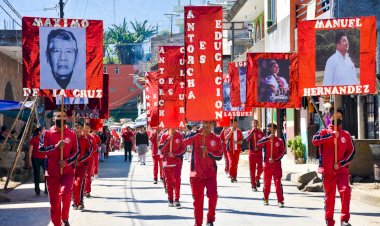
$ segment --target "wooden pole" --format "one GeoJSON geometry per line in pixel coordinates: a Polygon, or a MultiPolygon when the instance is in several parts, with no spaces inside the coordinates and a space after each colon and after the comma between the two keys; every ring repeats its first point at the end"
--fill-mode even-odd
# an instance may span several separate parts
{"type": "Polygon", "coordinates": [[[72,111],[73,115],[73,123],[72,128],[76,127],[75,126],[76,120],[75,110],[72,111]]]}
{"type": "MultiPolygon", "coordinates": [[[[272,129],[271,133],[271,135],[274,128],[274,110],[272,107],[272,120],[271,131],[272,129]]],[[[271,137],[271,144],[270,157],[272,160],[273,154],[273,140],[271,137]]]]}
{"type": "MultiPolygon", "coordinates": [[[[64,127],[63,123],[64,119],[63,121],[64,107],[64,97],[62,94],[61,101],[62,99],[61,104],[61,129],[60,127],[61,131],[61,140],[65,139],[64,138],[64,127]]],[[[60,148],[60,159],[62,162],[63,158],[63,144],[60,148]]],[[[60,170],[60,174],[62,175],[63,173],[63,169],[65,168],[61,167],[60,170]]]]}
{"type": "Polygon", "coordinates": [[[29,98],[30,97],[26,97],[22,103],[20,110],[17,115],[9,131],[9,132],[5,138],[1,145],[1,147],[0,151],[3,151],[4,147],[7,142],[9,138],[11,133],[15,127],[18,119],[19,119],[20,116],[23,110],[24,106],[26,102],[29,98]]]}
{"type": "Polygon", "coordinates": [[[170,136],[170,141],[169,141],[170,143],[169,146],[170,144],[169,148],[169,152],[172,153],[172,147],[173,133],[173,129],[171,129],[169,130],[170,136]]]}
{"type": "Polygon", "coordinates": [[[18,158],[20,154],[25,140],[29,130],[29,128],[35,116],[34,112],[36,108],[36,103],[34,103],[29,117],[22,136],[18,147],[16,153],[15,159],[8,173],[8,174],[5,185],[4,186],[4,190],[6,190],[9,183],[11,177],[14,171],[18,158]]]}
{"type": "MultiPolygon", "coordinates": [[[[337,110],[336,95],[334,95],[334,114],[333,112],[334,116],[334,131],[337,131],[337,115],[336,117],[337,110]]],[[[335,156],[334,154],[335,157],[335,162],[334,162],[336,165],[337,161],[337,137],[335,137],[334,139],[335,151],[334,149],[335,153],[334,152],[335,156]]]]}
{"type": "Polygon", "coordinates": [[[317,113],[318,116],[322,123],[323,127],[323,128],[327,128],[325,121],[324,121],[322,116],[319,111],[319,110],[316,105],[314,100],[313,97],[310,97],[310,100],[314,108],[317,113]]]}
{"type": "Polygon", "coordinates": [[[202,156],[204,159],[206,157],[206,153],[205,140],[205,132],[203,129],[202,138],[202,147],[203,145],[202,153],[203,151],[202,156]]]}

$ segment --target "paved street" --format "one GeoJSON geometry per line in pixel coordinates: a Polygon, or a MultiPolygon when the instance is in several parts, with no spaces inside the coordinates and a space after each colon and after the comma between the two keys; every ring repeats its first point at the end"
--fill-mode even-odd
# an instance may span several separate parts
{"type": "MultiPolygon", "coordinates": [[[[93,198],[85,199],[86,208],[83,212],[70,210],[70,222],[72,226],[131,225],[136,226],[193,225],[193,215],[192,200],[189,183],[189,163],[185,162],[183,168],[181,199],[183,209],[168,208],[166,197],[161,183],[154,185],[152,181],[152,163],[149,158],[146,166],[141,166],[136,162],[138,158],[134,157],[132,164],[123,162],[123,157],[120,152],[113,153],[108,160],[101,164],[99,179],[95,180],[93,186],[93,198]]],[[[296,225],[319,226],[324,225],[323,193],[309,193],[299,192],[292,182],[283,181],[285,196],[285,209],[278,209],[274,193],[271,194],[270,206],[264,207],[262,203],[262,192],[254,193],[250,191],[248,168],[240,165],[238,184],[231,184],[222,172],[223,160],[219,168],[218,182],[219,196],[216,219],[216,225],[221,226],[250,225],[265,226],[278,225],[284,226],[296,225]]],[[[3,226],[16,226],[20,225],[40,226],[49,225],[49,203],[46,196],[34,197],[33,184],[25,184],[11,192],[10,196],[13,202],[0,205],[0,220],[3,226]]],[[[380,224],[380,208],[354,200],[351,203],[352,225],[373,226],[380,224]]],[[[340,203],[337,199],[337,209],[335,218],[339,220],[340,203]]]]}

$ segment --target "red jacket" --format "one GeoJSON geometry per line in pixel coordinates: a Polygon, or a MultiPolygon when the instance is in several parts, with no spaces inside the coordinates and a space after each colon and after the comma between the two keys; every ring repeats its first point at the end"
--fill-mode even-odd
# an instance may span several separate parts
{"type": "MultiPolygon", "coordinates": [[[[54,126],[52,126],[50,130],[45,131],[45,132],[41,137],[39,151],[47,153],[47,167],[46,176],[60,176],[60,168],[59,164],[60,158],[60,148],[55,147],[57,143],[61,140],[61,131],[54,126]]],[[[64,168],[63,174],[74,173],[74,166],[73,164],[76,160],[79,154],[78,144],[77,137],[74,131],[65,126],[64,133],[64,141],[65,143],[63,149],[63,159],[67,161],[67,165],[64,168]]]]}
{"type": "Polygon", "coordinates": [[[163,156],[164,165],[167,167],[170,166],[174,166],[178,163],[182,161],[182,156],[179,154],[182,153],[184,149],[185,151],[185,147],[183,144],[183,136],[180,132],[176,131],[173,133],[172,144],[172,153],[174,154],[174,158],[169,156],[170,149],[170,145],[169,130],[162,135],[159,143],[159,147],[161,152],[163,156]]]}
{"type": "MultiPolygon", "coordinates": [[[[232,134],[228,140],[227,140],[228,142],[226,146],[228,152],[229,151],[235,151],[234,148],[234,132],[232,132],[232,134]]],[[[237,129],[237,141],[243,141],[243,136],[242,132],[238,127],[237,129]]],[[[230,128],[225,131],[225,135],[223,136],[227,137],[227,135],[231,132],[231,128],[230,128]]],[[[240,153],[242,151],[241,144],[237,144],[237,149],[240,153]]]]}
{"type": "MultiPolygon", "coordinates": [[[[284,143],[282,139],[274,136],[273,143],[272,157],[275,163],[278,162],[280,162],[285,153],[284,148],[284,143]]],[[[270,164],[269,161],[269,160],[271,156],[271,145],[270,136],[266,137],[264,137],[258,141],[257,146],[260,147],[264,147],[264,156],[263,160],[265,164],[270,164]]]]}
{"type": "MultiPolygon", "coordinates": [[[[312,142],[314,146],[319,146],[320,160],[320,164],[323,168],[324,173],[330,173],[334,172],[335,154],[335,147],[334,140],[335,136],[333,133],[333,125],[330,125],[328,129],[323,129],[317,132],[313,137],[312,142]]],[[[337,161],[340,168],[347,168],[349,164],[352,160],[354,156],[355,152],[354,145],[350,133],[338,127],[339,134],[337,138],[338,143],[337,144],[337,161]]]]}
{"type": "Polygon", "coordinates": [[[77,161],[79,164],[80,165],[87,164],[89,159],[92,155],[93,145],[89,136],[80,136],[82,137],[78,137],[79,149],[80,151],[78,156],[77,161]]]}
{"type": "Polygon", "coordinates": [[[259,148],[257,145],[258,141],[265,136],[263,132],[259,129],[253,129],[249,131],[248,130],[248,135],[246,139],[245,140],[249,142],[249,154],[257,155],[262,156],[262,148],[259,148]]]}
{"type": "MultiPolygon", "coordinates": [[[[207,136],[203,136],[203,133],[198,133],[193,136],[185,139],[183,142],[184,145],[193,145],[193,149],[191,161],[191,166],[190,177],[198,177],[203,178],[216,176],[217,172],[217,166],[215,160],[221,160],[222,156],[222,143],[220,137],[213,133],[211,133],[207,136]],[[206,146],[206,150],[205,155],[202,149],[202,146],[206,146]]],[[[184,154],[185,150],[184,152],[179,154],[184,154]]]]}
{"type": "Polygon", "coordinates": [[[226,141],[225,137],[226,133],[225,134],[226,130],[224,129],[223,129],[220,134],[219,137],[221,140],[223,152],[227,151],[226,150],[226,141]]]}
{"type": "Polygon", "coordinates": [[[151,133],[150,139],[151,143],[152,155],[154,157],[158,155],[158,140],[159,142],[158,138],[159,139],[157,135],[157,131],[155,131],[151,133]]]}

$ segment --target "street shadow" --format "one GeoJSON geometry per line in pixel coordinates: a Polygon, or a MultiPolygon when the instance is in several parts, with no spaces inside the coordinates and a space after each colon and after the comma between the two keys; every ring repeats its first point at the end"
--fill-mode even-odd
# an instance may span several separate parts
{"type": "Polygon", "coordinates": [[[121,214],[136,214],[135,212],[125,211],[112,211],[96,210],[85,209],[81,212],[88,213],[99,213],[103,214],[103,213],[108,215],[121,214]]]}
{"type": "Polygon", "coordinates": [[[98,176],[100,180],[104,180],[101,178],[124,178],[129,176],[130,169],[133,162],[132,163],[128,161],[124,163],[124,155],[116,154],[112,154],[103,162],[99,162],[99,174],[98,176]]]}
{"type": "Polygon", "coordinates": [[[350,212],[351,215],[363,216],[374,217],[380,217],[380,213],[364,213],[350,212]]]}
{"type": "Polygon", "coordinates": [[[120,217],[132,219],[145,220],[180,220],[193,219],[193,217],[189,217],[173,215],[133,215],[129,216],[122,216],[120,217]]]}
{"type": "Polygon", "coordinates": [[[26,225],[31,226],[37,226],[48,225],[50,221],[49,207],[45,207],[25,208],[26,207],[18,208],[11,208],[7,209],[0,206],[0,221],[2,226],[22,226],[26,225]]]}
{"type": "Polygon", "coordinates": [[[262,201],[262,198],[245,197],[229,196],[222,196],[220,195],[219,194],[218,199],[231,199],[244,200],[248,200],[252,201],[254,200],[258,200],[262,201]]]}
{"type": "Polygon", "coordinates": [[[294,215],[280,214],[268,213],[254,212],[246,211],[242,211],[230,209],[217,209],[217,211],[218,211],[230,214],[248,215],[260,216],[265,217],[285,218],[302,218],[305,216],[294,215]]]}

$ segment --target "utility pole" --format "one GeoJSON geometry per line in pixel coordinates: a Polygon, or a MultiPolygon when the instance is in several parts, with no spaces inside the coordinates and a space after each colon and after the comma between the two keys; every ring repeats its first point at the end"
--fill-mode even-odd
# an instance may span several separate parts
{"type": "Polygon", "coordinates": [[[60,18],[63,18],[64,16],[64,10],[63,12],[64,7],[63,0],[59,0],[60,15],[60,18]]]}
{"type": "Polygon", "coordinates": [[[167,14],[163,14],[166,16],[169,18],[170,18],[170,28],[171,26],[170,31],[170,42],[173,42],[173,36],[172,38],[173,28],[173,20],[174,16],[178,17],[181,15],[173,13],[169,13],[167,14]]]}

